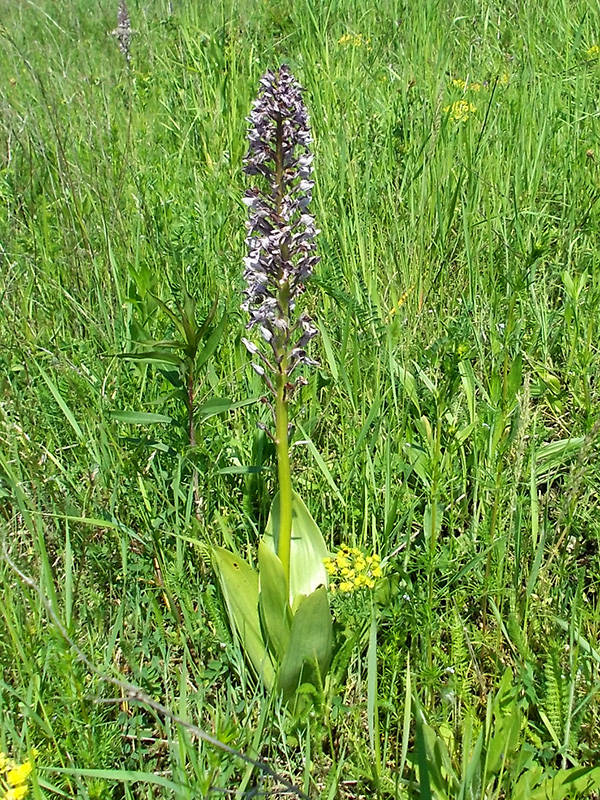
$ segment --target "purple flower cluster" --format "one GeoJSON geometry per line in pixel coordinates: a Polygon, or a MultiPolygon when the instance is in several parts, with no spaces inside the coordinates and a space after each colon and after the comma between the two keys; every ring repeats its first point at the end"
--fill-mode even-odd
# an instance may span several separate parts
{"type": "Polygon", "coordinates": [[[119,5],[117,21],[117,28],[111,32],[117,39],[120,51],[128,63],[130,60],[130,51],[132,34],[131,23],[129,13],[126,5],[125,0],[120,0],[119,5]]]}
{"type": "Polygon", "coordinates": [[[246,244],[248,248],[244,273],[247,286],[242,307],[251,316],[247,328],[258,326],[261,336],[271,347],[273,360],[262,353],[256,345],[244,339],[245,345],[252,354],[260,357],[264,366],[253,364],[254,368],[270,383],[265,374],[265,365],[271,372],[288,375],[300,364],[316,364],[306,353],[306,345],[318,333],[309,316],[304,313],[293,319],[296,300],[317,262],[315,238],[319,232],[308,209],[314,184],[311,178],[313,157],[310,151],[311,137],[308,114],[303,102],[301,88],[287,67],[283,64],[277,72],[268,72],[261,78],[261,91],[254,103],[249,118],[249,149],[245,159],[245,173],[263,180],[247,191],[244,200],[249,209],[246,244]]]}

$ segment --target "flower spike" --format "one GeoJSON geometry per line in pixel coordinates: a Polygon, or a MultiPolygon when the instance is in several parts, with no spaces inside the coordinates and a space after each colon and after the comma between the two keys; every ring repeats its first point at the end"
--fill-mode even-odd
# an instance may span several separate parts
{"type": "Polygon", "coordinates": [[[314,219],[308,211],[314,184],[311,178],[313,157],[309,149],[312,142],[308,114],[303,102],[301,88],[287,67],[283,64],[277,72],[268,71],[261,79],[261,92],[254,102],[249,118],[249,148],[245,160],[245,173],[262,179],[262,186],[253,186],[247,190],[244,201],[249,210],[246,242],[249,254],[244,258],[246,287],[242,307],[251,316],[247,328],[257,326],[262,337],[272,350],[276,371],[287,374],[300,363],[307,365],[316,363],[306,355],[305,346],[318,332],[305,313],[294,323],[292,319],[297,297],[304,291],[304,283],[310,276],[319,259],[315,252],[317,231],[314,219]],[[299,340],[293,340],[299,327],[301,331],[299,340]]]}

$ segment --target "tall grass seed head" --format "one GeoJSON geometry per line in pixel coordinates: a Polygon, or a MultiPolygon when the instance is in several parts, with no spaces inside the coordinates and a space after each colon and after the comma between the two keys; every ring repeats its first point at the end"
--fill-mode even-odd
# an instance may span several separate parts
{"type": "Polygon", "coordinates": [[[272,372],[283,371],[289,376],[299,364],[317,364],[306,354],[306,345],[317,333],[317,328],[306,313],[293,318],[296,301],[319,259],[315,252],[318,231],[309,209],[314,184],[311,179],[313,155],[309,149],[312,141],[308,114],[302,98],[302,90],[287,66],[283,65],[277,71],[265,73],[260,82],[260,92],[248,117],[249,127],[248,133],[249,147],[245,160],[244,172],[257,180],[256,184],[247,190],[244,199],[249,211],[246,227],[248,255],[244,258],[245,298],[241,308],[251,316],[247,328],[257,327],[262,338],[271,347],[272,355],[267,356],[254,344],[245,339],[244,343],[252,355],[258,355],[263,363],[253,365],[259,374],[264,375],[265,367],[272,372]]]}

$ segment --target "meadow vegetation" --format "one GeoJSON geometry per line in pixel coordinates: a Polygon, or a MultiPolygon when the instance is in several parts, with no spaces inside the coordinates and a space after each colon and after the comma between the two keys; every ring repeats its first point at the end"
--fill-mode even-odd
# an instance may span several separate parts
{"type": "Polygon", "coordinates": [[[115,41],[117,2],[0,0],[0,587],[0,791],[6,797],[132,798],[280,795],[292,785],[310,798],[563,798],[600,796],[600,587],[599,446],[600,212],[600,34],[593,0],[514,2],[483,0],[216,0],[129,0],[132,34],[129,61],[115,41]],[[211,557],[215,544],[240,553],[253,564],[277,485],[275,446],[261,426],[270,418],[243,342],[247,316],[242,310],[246,121],[262,73],[286,63],[303,86],[314,139],[314,213],[320,258],[302,302],[319,329],[309,353],[320,362],[295,399],[290,453],[294,483],[327,543],[338,649],[327,684],[294,708],[263,687],[233,636],[211,557]],[[200,321],[212,315],[206,357],[195,362],[193,416],[167,362],[150,354],[177,336],[176,308],[200,321]],[[346,555],[361,563],[354,585],[341,573],[346,555]],[[138,685],[156,705],[140,702],[124,685],[138,685]],[[198,739],[195,725],[231,749],[198,739]]]}

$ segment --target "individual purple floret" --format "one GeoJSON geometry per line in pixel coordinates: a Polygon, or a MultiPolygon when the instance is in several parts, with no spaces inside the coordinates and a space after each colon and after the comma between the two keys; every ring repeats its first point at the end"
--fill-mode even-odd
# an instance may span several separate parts
{"type": "Polygon", "coordinates": [[[245,159],[245,172],[260,179],[259,184],[247,190],[244,201],[249,208],[246,240],[248,255],[244,258],[246,287],[242,307],[251,316],[247,328],[257,326],[264,341],[270,345],[273,356],[268,358],[253,343],[243,340],[251,354],[259,356],[263,364],[254,365],[258,373],[264,376],[264,369],[289,376],[299,364],[317,364],[306,355],[306,345],[317,333],[317,329],[305,313],[293,320],[296,298],[304,291],[304,283],[319,260],[315,253],[317,231],[314,219],[308,211],[314,184],[311,178],[313,157],[310,151],[311,137],[308,114],[303,102],[301,88],[287,67],[283,64],[277,72],[268,72],[262,77],[260,94],[254,102],[249,118],[249,149],[245,159]]]}

